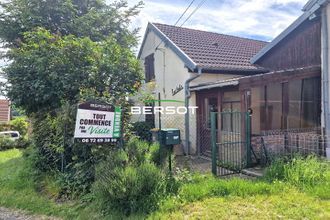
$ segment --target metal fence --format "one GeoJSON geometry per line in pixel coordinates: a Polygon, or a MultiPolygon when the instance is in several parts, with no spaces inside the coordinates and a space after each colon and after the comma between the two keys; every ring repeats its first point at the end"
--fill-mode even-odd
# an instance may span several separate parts
{"type": "MultiPolygon", "coordinates": [[[[155,118],[155,127],[158,128],[161,126],[161,128],[175,128],[180,130],[181,140],[181,144],[177,146],[175,146],[174,150],[176,155],[184,155],[188,154],[188,148],[186,145],[185,123],[185,115],[164,115],[166,114],[162,115],[160,121],[158,114],[155,118]]],[[[197,128],[197,116],[195,115],[190,115],[189,120],[189,139],[188,139],[190,147],[190,153],[194,155],[197,154],[197,132],[196,134],[197,128]]]]}
{"type": "MultiPolygon", "coordinates": [[[[207,160],[203,160],[201,164],[189,163],[184,163],[192,170],[199,169],[201,166],[204,171],[209,164],[209,170],[220,176],[238,173],[243,169],[255,165],[267,165],[275,158],[285,156],[292,156],[296,154],[307,155],[314,154],[320,156],[325,156],[328,138],[322,135],[319,128],[280,130],[265,131],[258,135],[251,135],[251,119],[248,112],[212,112],[209,118],[199,115],[190,115],[189,120],[189,142],[191,149],[190,154],[197,156],[203,156],[212,160],[212,163],[207,164],[207,160]]],[[[180,128],[182,144],[174,147],[174,151],[176,155],[186,155],[188,152],[186,144],[185,127],[185,119],[184,115],[162,115],[160,121],[157,115],[155,118],[155,127],[158,128],[160,122],[162,128],[180,128]]]]}
{"type": "Polygon", "coordinates": [[[243,169],[251,165],[250,133],[250,115],[246,112],[224,112],[218,113],[213,111],[211,114],[212,158],[212,173],[218,175],[227,175],[235,173],[239,173],[243,169]]]}
{"type": "Polygon", "coordinates": [[[287,156],[291,157],[297,154],[305,156],[313,154],[321,157],[325,157],[326,151],[327,142],[329,138],[325,136],[320,134],[320,128],[310,128],[308,129],[300,129],[280,130],[268,131],[264,132],[260,135],[252,137],[252,148],[254,152],[256,160],[259,164],[264,165],[268,164],[274,159],[278,157],[287,156]]]}

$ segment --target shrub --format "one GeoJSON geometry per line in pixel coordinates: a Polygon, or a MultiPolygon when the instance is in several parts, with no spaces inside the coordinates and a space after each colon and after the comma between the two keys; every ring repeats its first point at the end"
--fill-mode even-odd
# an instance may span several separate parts
{"type": "Polygon", "coordinates": [[[170,152],[168,148],[164,147],[161,147],[159,143],[154,143],[149,146],[149,149],[151,160],[154,163],[159,167],[163,169],[166,167],[167,167],[168,157],[170,152]]]}
{"type": "Polygon", "coordinates": [[[129,163],[129,158],[127,153],[122,150],[112,152],[112,153],[107,160],[101,163],[98,167],[96,173],[96,181],[93,187],[93,190],[98,200],[104,209],[108,212],[118,211],[127,215],[138,212],[147,213],[157,208],[159,200],[165,195],[166,188],[165,175],[152,163],[148,161],[145,161],[138,164],[133,163],[129,163]]]}
{"type": "Polygon", "coordinates": [[[117,211],[126,215],[134,213],[148,213],[156,209],[163,198],[170,193],[175,193],[178,189],[178,185],[176,180],[171,175],[167,175],[156,163],[160,162],[159,155],[160,148],[158,144],[149,145],[147,142],[138,140],[137,138],[133,138],[126,144],[124,149],[111,151],[106,160],[98,165],[96,171],[96,180],[93,186],[93,191],[98,201],[107,212],[113,212],[117,211]]]}
{"type": "Polygon", "coordinates": [[[11,138],[7,137],[0,137],[0,150],[4,150],[16,148],[27,148],[30,144],[30,142],[28,138],[24,137],[22,137],[17,140],[12,140],[11,138]]]}
{"type": "Polygon", "coordinates": [[[0,124],[0,131],[7,131],[11,130],[20,132],[21,137],[17,140],[13,140],[8,137],[0,137],[0,150],[10,149],[15,148],[24,148],[28,147],[31,143],[26,134],[28,130],[29,124],[26,119],[25,117],[18,117],[11,121],[7,124],[0,124]]]}
{"type": "Polygon", "coordinates": [[[27,134],[28,130],[29,124],[26,117],[16,117],[16,118],[10,121],[10,129],[16,131],[17,131],[21,134],[20,135],[24,137],[27,134]]]}
{"type": "Polygon", "coordinates": [[[31,140],[26,136],[20,138],[16,141],[15,142],[14,147],[17,148],[26,148],[30,146],[31,144],[31,140]]]}
{"type": "Polygon", "coordinates": [[[8,137],[0,137],[0,150],[5,150],[14,148],[16,143],[14,142],[16,141],[14,141],[8,137]]]}
{"type": "Polygon", "coordinates": [[[9,123],[0,123],[0,131],[7,131],[11,130],[11,127],[9,123]]]}
{"type": "Polygon", "coordinates": [[[133,122],[133,126],[132,130],[136,136],[137,136],[142,140],[149,142],[153,141],[152,140],[152,134],[150,130],[153,128],[152,124],[147,122],[135,122],[134,124],[133,122]]]}

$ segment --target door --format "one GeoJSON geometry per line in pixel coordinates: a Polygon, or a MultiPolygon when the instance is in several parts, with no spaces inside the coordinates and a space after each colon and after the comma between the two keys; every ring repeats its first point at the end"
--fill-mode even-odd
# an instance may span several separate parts
{"type": "Polygon", "coordinates": [[[205,155],[210,156],[211,148],[211,112],[218,112],[219,107],[218,96],[215,94],[211,95],[206,95],[201,97],[201,104],[200,109],[201,111],[199,117],[200,117],[199,122],[199,136],[200,150],[202,154],[207,154],[205,155]]]}

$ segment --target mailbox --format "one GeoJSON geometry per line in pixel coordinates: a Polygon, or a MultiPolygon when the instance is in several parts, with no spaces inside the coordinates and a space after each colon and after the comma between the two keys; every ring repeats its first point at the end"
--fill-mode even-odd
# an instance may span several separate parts
{"type": "Polygon", "coordinates": [[[180,130],[178,129],[161,129],[159,135],[159,140],[160,144],[165,145],[176,145],[181,143],[180,132],[180,130]]]}

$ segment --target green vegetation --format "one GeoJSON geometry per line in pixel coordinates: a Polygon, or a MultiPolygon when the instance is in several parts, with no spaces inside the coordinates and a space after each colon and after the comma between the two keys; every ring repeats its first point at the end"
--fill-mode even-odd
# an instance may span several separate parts
{"type": "Polygon", "coordinates": [[[311,156],[305,158],[298,156],[292,159],[287,158],[278,160],[267,169],[265,178],[256,180],[230,179],[220,179],[210,176],[194,175],[192,180],[182,186],[176,196],[165,200],[159,211],[153,214],[150,218],[163,219],[182,219],[188,217],[192,219],[212,219],[216,218],[227,219],[235,219],[240,218],[255,219],[283,218],[300,219],[304,218],[313,219],[328,219],[330,216],[330,193],[329,188],[330,176],[330,165],[328,161],[320,161],[317,157],[311,156]]]}
{"type": "Polygon", "coordinates": [[[124,150],[118,150],[110,154],[106,160],[99,165],[96,174],[96,178],[93,191],[99,204],[109,213],[119,212],[128,215],[137,213],[144,214],[157,209],[160,201],[165,197],[171,193],[175,193],[177,188],[173,187],[175,181],[161,169],[157,167],[153,160],[155,154],[158,155],[159,145],[153,145],[149,146],[148,142],[143,142],[133,138],[127,145],[124,150]]]}
{"type": "Polygon", "coordinates": [[[173,211],[165,211],[157,213],[148,219],[229,219],[306,219],[330,219],[330,201],[323,201],[292,190],[281,194],[267,196],[263,195],[259,195],[248,197],[239,197],[235,196],[231,197],[213,197],[192,203],[183,205],[173,211]]]}
{"type": "Polygon", "coordinates": [[[29,123],[27,119],[28,118],[21,116],[23,117],[17,117],[12,120],[8,123],[1,123],[0,126],[0,131],[17,131],[20,133],[21,137],[17,140],[15,140],[15,141],[8,137],[4,136],[0,136],[0,150],[3,150],[15,148],[25,148],[29,146],[30,144],[30,140],[27,133],[28,133],[29,123]]]}
{"type": "MultiPolygon", "coordinates": [[[[136,93],[140,87],[142,78],[142,73],[140,64],[133,52],[133,47],[137,44],[136,31],[128,28],[132,18],[138,13],[142,3],[131,6],[124,0],[108,2],[104,0],[62,0],[58,1],[48,0],[15,0],[0,4],[0,38],[7,50],[5,56],[12,62],[2,70],[11,86],[5,87],[6,93],[17,109],[22,110],[32,122],[32,134],[33,149],[30,157],[36,181],[44,181],[45,176],[57,182],[60,188],[59,199],[77,197],[88,194],[95,179],[95,166],[104,160],[110,148],[116,148],[121,147],[114,144],[94,145],[78,144],[71,141],[74,132],[75,118],[78,103],[89,101],[120,106],[123,111],[123,135],[128,141],[130,135],[127,110],[131,104],[126,98],[136,93]]],[[[3,148],[9,148],[14,145],[6,140],[7,145],[3,148]]],[[[22,121],[18,121],[11,126],[23,125],[22,121]]]]}
{"type": "Polygon", "coordinates": [[[9,122],[10,128],[10,130],[17,131],[19,132],[22,137],[25,137],[27,135],[29,127],[29,123],[27,118],[23,116],[19,117],[16,117],[12,120],[9,122]]]}
{"type": "Polygon", "coordinates": [[[155,128],[154,127],[151,123],[147,122],[140,121],[142,122],[136,122],[132,124],[133,128],[132,127],[132,132],[142,140],[144,140],[150,142],[152,141],[152,136],[151,129],[155,128]]]}
{"type": "MultiPolygon", "coordinates": [[[[29,213],[60,217],[64,219],[99,219],[103,217],[101,213],[92,203],[87,207],[83,197],[80,202],[76,201],[70,201],[62,202],[55,199],[59,191],[58,186],[54,180],[47,177],[44,178],[42,183],[38,183],[37,186],[34,178],[33,169],[31,169],[31,165],[21,150],[15,149],[0,152],[0,206],[11,208],[26,210],[29,213]],[[39,184],[42,184],[42,190],[37,190],[41,188],[39,184]]],[[[87,196],[85,199],[88,201],[87,196]]]]}
{"type": "MultiPolygon", "coordinates": [[[[241,219],[270,219],[274,218],[295,219],[330,219],[329,181],[328,176],[330,171],[328,162],[320,162],[314,156],[306,159],[300,158],[284,162],[278,162],[269,168],[264,179],[255,180],[233,179],[219,179],[209,175],[192,174],[181,171],[175,177],[181,185],[176,194],[165,196],[156,211],[149,214],[140,213],[129,216],[130,219],[143,219],[147,217],[151,219],[241,219]],[[307,184],[303,184],[283,178],[283,175],[271,177],[272,172],[279,173],[284,167],[301,173],[293,176],[296,181],[298,175],[299,179],[307,184]],[[313,164],[325,168],[322,172],[325,178],[317,178],[316,182],[305,181],[316,174],[312,172],[302,171],[313,166],[313,164]]],[[[159,175],[155,168],[143,162],[151,158],[149,153],[143,154],[145,148],[139,144],[139,149],[132,149],[131,153],[135,152],[140,157],[134,158],[135,162],[143,164],[142,166],[135,166],[125,165],[125,172],[116,173],[121,178],[111,179],[107,178],[108,174],[113,174],[110,169],[110,161],[106,162],[98,168],[98,172],[106,172],[106,176],[100,174],[105,179],[97,179],[94,194],[88,194],[80,198],[80,202],[70,201],[55,202],[59,191],[58,184],[50,177],[44,177],[42,190],[38,191],[33,178],[31,178],[33,171],[26,157],[22,157],[22,152],[16,149],[0,152],[0,206],[23,209],[33,213],[57,216],[66,219],[126,219],[119,208],[116,213],[109,211],[108,205],[117,199],[124,207],[129,208],[133,211],[141,211],[134,209],[143,202],[152,202],[153,197],[148,197],[149,188],[155,186],[155,182],[144,182],[149,180],[149,175],[159,175]],[[136,173],[143,167],[143,174],[136,173]],[[125,201],[135,201],[129,204],[125,201]],[[110,185],[110,183],[117,183],[117,185],[110,185]],[[143,199],[139,198],[147,195],[143,199]]],[[[118,159],[122,158],[127,161],[127,154],[119,153],[118,159]]]]}
{"type": "Polygon", "coordinates": [[[301,190],[303,190],[324,199],[330,199],[330,162],[325,160],[320,162],[320,159],[315,156],[308,156],[307,158],[297,155],[293,159],[285,158],[280,158],[274,161],[270,167],[267,170],[265,177],[265,179],[270,182],[274,180],[278,180],[283,181],[289,183],[294,186],[301,190]]]}
{"type": "Polygon", "coordinates": [[[70,207],[65,205],[60,206],[46,197],[41,195],[35,191],[34,185],[33,178],[31,178],[31,171],[28,166],[27,161],[22,158],[22,152],[16,149],[0,152],[0,206],[3,206],[13,208],[18,208],[26,210],[30,212],[41,214],[62,216],[64,214],[70,216],[69,209],[70,207]]]}

